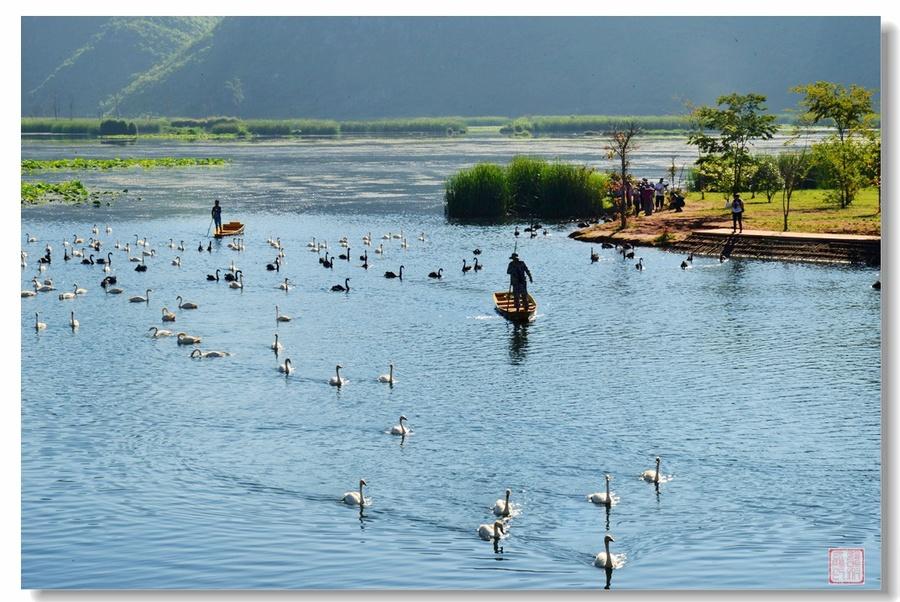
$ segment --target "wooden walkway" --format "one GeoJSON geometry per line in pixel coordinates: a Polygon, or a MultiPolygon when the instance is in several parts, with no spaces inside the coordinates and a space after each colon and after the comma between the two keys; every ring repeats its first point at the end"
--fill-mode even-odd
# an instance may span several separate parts
{"type": "Polygon", "coordinates": [[[669,248],[676,251],[704,255],[797,261],[835,263],[860,263],[870,265],[880,265],[880,251],[881,237],[875,236],[840,234],[798,233],[752,230],[745,230],[741,233],[733,233],[730,228],[694,230],[686,239],[672,244],[669,248]]]}

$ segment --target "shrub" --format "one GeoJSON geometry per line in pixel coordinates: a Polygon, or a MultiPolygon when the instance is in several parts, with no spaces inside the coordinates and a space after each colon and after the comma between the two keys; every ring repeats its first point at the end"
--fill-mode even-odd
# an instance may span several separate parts
{"type": "Polygon", "coordinates": [[[509,196],[505,170],[496,164],[483,163],[470,168],[462,170],[448,179],[445,192],[446,212],[448,216],[460,218],[501,218],[507,215],[509,204],[509,196]]]}

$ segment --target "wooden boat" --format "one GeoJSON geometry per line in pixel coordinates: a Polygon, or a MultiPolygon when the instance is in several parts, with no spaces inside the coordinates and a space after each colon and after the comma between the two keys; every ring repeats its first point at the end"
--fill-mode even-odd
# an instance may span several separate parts
{"type": "Polygon", "coordinates": [[[222,228],[214,234],[215,238],[222,238],[226,236],[231,236],[243,234],[244,230],[244,223],[233,221],[223,225],[222,228]]]}
{"type": "Polygon", "coordinates": [[[507,291],[492,293],[496,311],[502,316],[510,321],[521,322],[525,322],[533,320],[536,314],[537,308],[537,304],[530,292],[527,296],[528,302],[527,308],[520,305],[517,312],[512,293],[507,291]]]}

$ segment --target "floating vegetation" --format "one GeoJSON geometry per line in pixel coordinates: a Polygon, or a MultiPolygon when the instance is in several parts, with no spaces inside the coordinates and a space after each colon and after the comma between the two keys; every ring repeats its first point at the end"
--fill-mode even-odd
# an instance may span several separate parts
{"type": "Polygon", "coordinates": [[[44,170],[96,170],[119,169],[139,167],[146,169],[162,167],[163,168],[171,168],[201,166],[217,166],[225,164],[227,160],[220,158],[161,157],[163,158],[126,158],[104,159],[86,159],[82,158],[49,160],[34,160],[30,159],[21,161],[21,169],[23,173],[44,170]]]}
{"type": "Polygon", "coordinates": [[[101,206],[104,202],[108,205],[110,201],[114,200],[126,191],[121,192],[115,191],[89,191],[78,179],[60,182],[26,181],[21,181],[21,205],[37,205],[54,202],[73,204],[91,203],[95,207],[101,206]]]}

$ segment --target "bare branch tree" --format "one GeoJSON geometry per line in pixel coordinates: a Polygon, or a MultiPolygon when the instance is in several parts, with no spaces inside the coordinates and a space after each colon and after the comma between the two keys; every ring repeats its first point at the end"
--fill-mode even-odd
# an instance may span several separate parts
{"type": "Polygon", "coordinates": [[[620,124],[612,124],[611,129],[603,134],[606,140],[605,149],[609,158],[618,160],[620,165],[621,187],[619,197],[620,226],[624,229],[627,225],[626,194],[627,169],[630,163],[630,155],[637,149],[635,138],[642,133],[641,129],[634,120],[620,124]]]}

